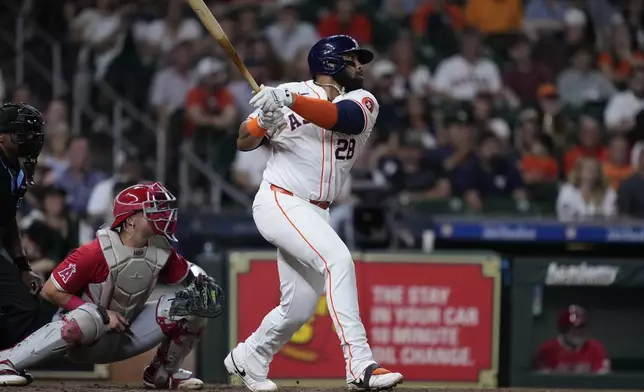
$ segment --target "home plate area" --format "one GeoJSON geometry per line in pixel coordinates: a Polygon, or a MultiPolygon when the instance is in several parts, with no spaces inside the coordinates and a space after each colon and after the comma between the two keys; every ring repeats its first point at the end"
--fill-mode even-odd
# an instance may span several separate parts
{"type": "MultiPolygon", "coordinates": [[[[92,382],[83,382],[37,381],[27,387],[16,387],[17,390],[28,392],[86,392],[90,391],[105,392],[119,392],[138,391],[145,390],[142,386],[130,384],[112,384],[92,382]]],[[[447,388],[417,388],[405,387],[404,384],[394,389],[403,392],[418,392],[422,391],[435,392],[442,391],[451,392],[480,391],[483,389],[447,388]]],[[[348,392],[348,388],[326,388],[304,387],[281,387],[280,392],[297,392],[301,391],[308,392],[348,392]]],[[[222,385],[215,385],[213,384],[204,386],[204,391],[245,392],[249,391],[242,386],[222,385]]],[[[493,389],[491,388],[484,391],[529,392],[555,392],[560,390],[548,389],[508,388],[499,388],[493,389]]],[[[580,390],[566,389],[565,392],[585,391],[589,390],[580,390]]]]}

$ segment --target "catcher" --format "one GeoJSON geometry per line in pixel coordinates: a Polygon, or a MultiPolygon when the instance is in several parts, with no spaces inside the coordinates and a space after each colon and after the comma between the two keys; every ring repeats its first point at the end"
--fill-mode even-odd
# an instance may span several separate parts
{"type": "Polygon", "coordinates": [[[32,379],[22,371],[41,362],[66,354],[71,361],[95,363],[112,363],[138,355],[160,345],[152,361],[143,371],[143,385],[149,388],[166,389],[202,389],[203,382],[180,368],[181,363],[202,335],[207,319],[219,316],[222,310],[223,292],[206,274],[194,274],[188,261],[174,251],[168,240],[175,240],[174,233],[177,215],[176,198],[159,182],[129,186],[115,197],[113,211],[114,221],[110,227],[99,230],[94,241],[75,250],[56,268],[43,288],[41,295],[61,308],[52,321],[29,336],[13,348],[0,353],[0,385],[27,385],[32,379]],[[157,301],[146,303],[158,280],[167,284],[182,284],[186,287],[173,296],[163,296],[157,301]]]}

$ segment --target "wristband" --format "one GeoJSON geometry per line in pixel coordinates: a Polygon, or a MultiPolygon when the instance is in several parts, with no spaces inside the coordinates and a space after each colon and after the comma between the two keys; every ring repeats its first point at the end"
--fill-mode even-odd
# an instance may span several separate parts
{"type": "Polygon", "coordinates": [[[263,138],[266,134],[267,130],[260,126],[258,118],[252,118],[247,124],[247,129],[249,133],[250,134],[255,137],[259,139],[263,138]]]}
{"type": "Polygon", "coordinates": [[[64,306],[63,304],[63,309],[70,311],[75,309],[85,304],[86,302],[77,296],[72,296],[64,306]]]}
{"type": "Polygon", "coordinates": [[[109,315],[104,307],[100,306],[97,305],[97,310],[101,317],[105,325],[108,325],[110,321],[110,319],[109,315]]]}
{"type": "Polygon", "coordinates": [[[22,271],[30,271],[31,269],[28,261],[26,257],[27,256],[19,256],[13,258],[14,263],[19,270],[22,271]]]}

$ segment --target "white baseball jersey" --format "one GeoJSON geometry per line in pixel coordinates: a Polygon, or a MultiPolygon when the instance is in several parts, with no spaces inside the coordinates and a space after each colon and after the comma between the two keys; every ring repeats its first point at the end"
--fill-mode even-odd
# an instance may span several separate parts
{"type": "MultiPolygon", "coordinates": [[[[336,97],[333,102],[349,99],[361,106],[365,120],[364,128],[358,136],[329,131],[310,123],[287,107],[282,109],[288,126],[270,140],[271,155],[263,175],[265,181],[289,191],[301,198],[320,201],[333,201],[341,190],[358,155],[362,152],[372,131],[379,112],[379,105],[375,97],[366,90],[360,89],[336,97]]],[[[313,98],[328,99],[324,89],[310,81],[286,83],[277,87],[287,88],[293,93],[313,98]]],[[[253,118],[257,116],[257,110],[248,117],[253,118]]]]}

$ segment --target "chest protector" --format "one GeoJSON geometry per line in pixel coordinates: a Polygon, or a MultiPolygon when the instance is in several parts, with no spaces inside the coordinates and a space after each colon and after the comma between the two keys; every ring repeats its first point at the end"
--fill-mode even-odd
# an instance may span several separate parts
{"type": "Polygon", "coordinates": [[[147,247],[138,249],[124,246],[117,233],[109,229],[102,229],[97,232],[97,237],[109,268],[109,274],[107,279],[101,283],[88,285],[88,293],[83,295],[84,299],[119,313],[129,320],[135,318],[144,306],[155,286],[160,272],[168,260],[172,248],[168,241],[160,236],[155,236],[148,241],[147,247]]]}

